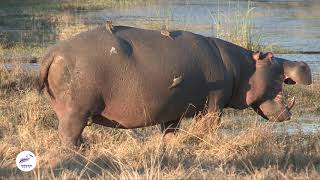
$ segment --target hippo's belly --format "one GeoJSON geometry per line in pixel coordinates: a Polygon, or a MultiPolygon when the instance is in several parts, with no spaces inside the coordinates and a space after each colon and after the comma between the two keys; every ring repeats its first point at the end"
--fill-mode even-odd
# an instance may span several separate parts
{"type": "MultiPolygon", "coordinates": [[[[165,122],[174,121],[181,118],[183,116],[189,117],[194,115],[198,111],[202,110],[206,102],[207,95],[207,91],[205,83],[203,80],[193,81],[196,79],[184,79],[183,82],[174,88],[169,88],[173,81],[173,78],[160,76],[131,76],[130,81],[125,81],[112,88],[110,92],[105,95],[105,108],[101,114],[110,125],[111,126],[116,126],[124,128],[135,128],[149,126],[165,122]]],[[[187,78],[186,74],[184,78],[187,78]]]]}

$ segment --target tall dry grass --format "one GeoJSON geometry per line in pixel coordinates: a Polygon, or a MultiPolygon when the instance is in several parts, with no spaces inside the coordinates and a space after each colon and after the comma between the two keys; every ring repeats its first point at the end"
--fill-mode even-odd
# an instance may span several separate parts
{"type": "MultiPolygon", "coordinates": [[[[58,121],[48,102],[43,94],[38,94],[35,87],[37,79],[36,74],[26,72],[19,68],[11,71],[1,69],[0,74],[0,177],[14,179],[18,178],[31,179],[80,179],[84,178],[101,179],[231,179],[248,179],[316,179],[320,174],[320,132],[308,135],[301,133],[291,135],[284,131],[274,131],[274,124],[259,121],[256,116],[244,112],[242,120],[233,120],[233,114],[240,113],[227,111],[223,117],[221,127],[213,129],[210,134],[204,135],[196,127],[193,120],[183,120],[181,128],[177,136],[166,144],[162,143],[162,136],[158,126],[129,130],[114,129],[94,125],[90,127],[86,127],[83,133],[85,143],[79,151],[62,147],[58,139],[57,128],[58,121]],[[37,167],[32,172],[24,173],[18,170],[15,165],[16,154],[24,150],[30,150],[37,155],[37,167]]],[[[319,91],[307,90],[310,98],[303,101],[307,101],[319,96],[319,91]]],[[[292,87],[296,92],[302,89],[296,89],[292,87]]]]}
{"type": "Polygon", "coordinates": [[[252,7],[251,1],[247,1],[247,9],[241,9],[239,4],[237,7],[229,7],[227,10],[223,11],[218,8],[218,12],[211,12],[211,16],[213,23],[212,27],[214,32],[214,36],[221,39],[231,42],[245,48],[255,51],[257,50],[262,51],[270,51],[276,53],[282,53],[280,54],[299,52],[294,49],[289,49],[281,47],[275,44],[261,44],[262,37],[263,39],[262,34],[253,32],[255,27],[253,22],[255,7],[252,7]]]}

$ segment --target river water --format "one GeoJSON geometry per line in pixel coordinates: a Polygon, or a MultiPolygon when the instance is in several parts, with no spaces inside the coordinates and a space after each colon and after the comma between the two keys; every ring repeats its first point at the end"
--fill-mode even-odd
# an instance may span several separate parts
{"type": "Polygon", "coordinates": [[[100,11],[90,12],[85,15],[92,21],[94,20],[99,21],[107,19],[112,19],[118,22],[125,21],[125,22],[158,21],[169,20],[173,25],[188,25],[189,30],[205,35],[210,36],[215,35],[212,29],[197,30],[192,28],[192,26],[197,27],[201,26],[206,27],[215,25],[217,21],[235,21],[239,19],[234,15],[238,13],[244,14],[251,8],[251,18],[254,29],[253,34],[258,34],[262,36],[262,42],[266,44],[275,44],[285,48],[296,49],[304,51],[320,51],[320,10],[320,1],[316,0],[312,1],[294,0],[287,1],[283,0],[244,1],[234,0],[215,0],[211,1],[207,0],[176,0],[172,1],[160,1],[163,2],[150,5],[119,9],[107,9],[100,11]]]}
{"type": "Polygon", "coordinates": [[[251,33],[253,41],[258,41],[265,45],[276,45],[286,49],[309,53],[307,54],[282,54],[278,56],[293,60],[302,60],[307,62],[311,67],[312,71],[315,76],[319,77],[320,71],[320,1],[316,0],[292,0],[288,1],[284,0],[273,0],[247,1],[215,0],[211,1],[205,0],[176,0],[172,1],[161,1],[161,3],[150,4],[146,6],[141,6],[126,8],[117,8],[85,13],[82,17],[83,21],[90,22],[100,22],[110,18],[120,24],[132,24],[136,26],[145,21],[154,22],[163,22],[174,27],[181,27],[193,32],[208,36],[216,36],[215,27],[219,23],[232,25],[238,23],[242,20],[240,15],[245,15],[249,12],[250,25],[254,27],[251,33]]]}

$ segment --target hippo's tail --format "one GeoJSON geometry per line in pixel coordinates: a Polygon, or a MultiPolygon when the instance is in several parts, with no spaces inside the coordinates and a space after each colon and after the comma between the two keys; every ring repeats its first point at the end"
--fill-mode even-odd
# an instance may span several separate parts
{"type": "MultiPolygon", "coordinates": [[[[48,75],[50,67],[53,62],[54,58],[54,55],[50,53],[49,53],[43,57],[41,63],[41,65],[39,71],[39,77],[38,88],[38,92],[41,93],[41,92],[45,87],[46,85],[48,89],[48,75]]],[[[53,97],[53,94],[48,90],[49,95],[53,97]]]]}

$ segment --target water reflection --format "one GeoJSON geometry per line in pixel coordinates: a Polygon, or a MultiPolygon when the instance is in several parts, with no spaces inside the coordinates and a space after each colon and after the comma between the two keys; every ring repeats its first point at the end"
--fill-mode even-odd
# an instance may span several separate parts
{"type": "Polygon", "coordinates": [[[215,35],[213,26],[217,25],[221,21],[238,21],[235,14],[248,11],[251,7],[255,9],[252,11],[253,37],[265,44],[273,44],[288,48],[306,51],[320,51],[320,10],[320,1],[316,0],[260,0],[256,1],[240,0],[174,0],[173,1],[166,0],[162,1],[146,1],[145,5],[140,5],[133,7],[120,7],[107,8],[103,10],[69,12],[69,15],[54,11],[45,14],[50,18],[44,22],[44,18],[38,14],[32,15],[27,15],[15,14],[14,11],[8,13],[0,7],[0,32],[7,32],[12,39],[20,40],[24,40],[22,34],[31,34],[26,40],[38,43],[44,43],[60,37],[54,33],[59,33],[62,29],[53,29],[59,27],[55,27],[53,23],[45,24],[54,20],[54,14],[63,16],[62,19],[72,15],[75,18],[65,23],[80,23],[88,25],[95,25],[104,23],[106,19],[111,19],[121,24],[133,25],[141,27],[141,24],[151,24],[154,22],[167,23],[174,28],[183,29],[210,36],[215,35]]]}
{"type": "Polygon", "coordinates": [[[307,51],[320,51],[320,32],[319,34],[320,26],[320,11],[318,10],[320,6],[320,1],[312,1],[276,1],[256,2],[255,5],[257,7],[254,13],[254,24],[257,24],[258,29],[262,29],[263,35],[263,41],[265,44],[270,43],[274,43],[280,45],[284,47],[307,51]]]}

